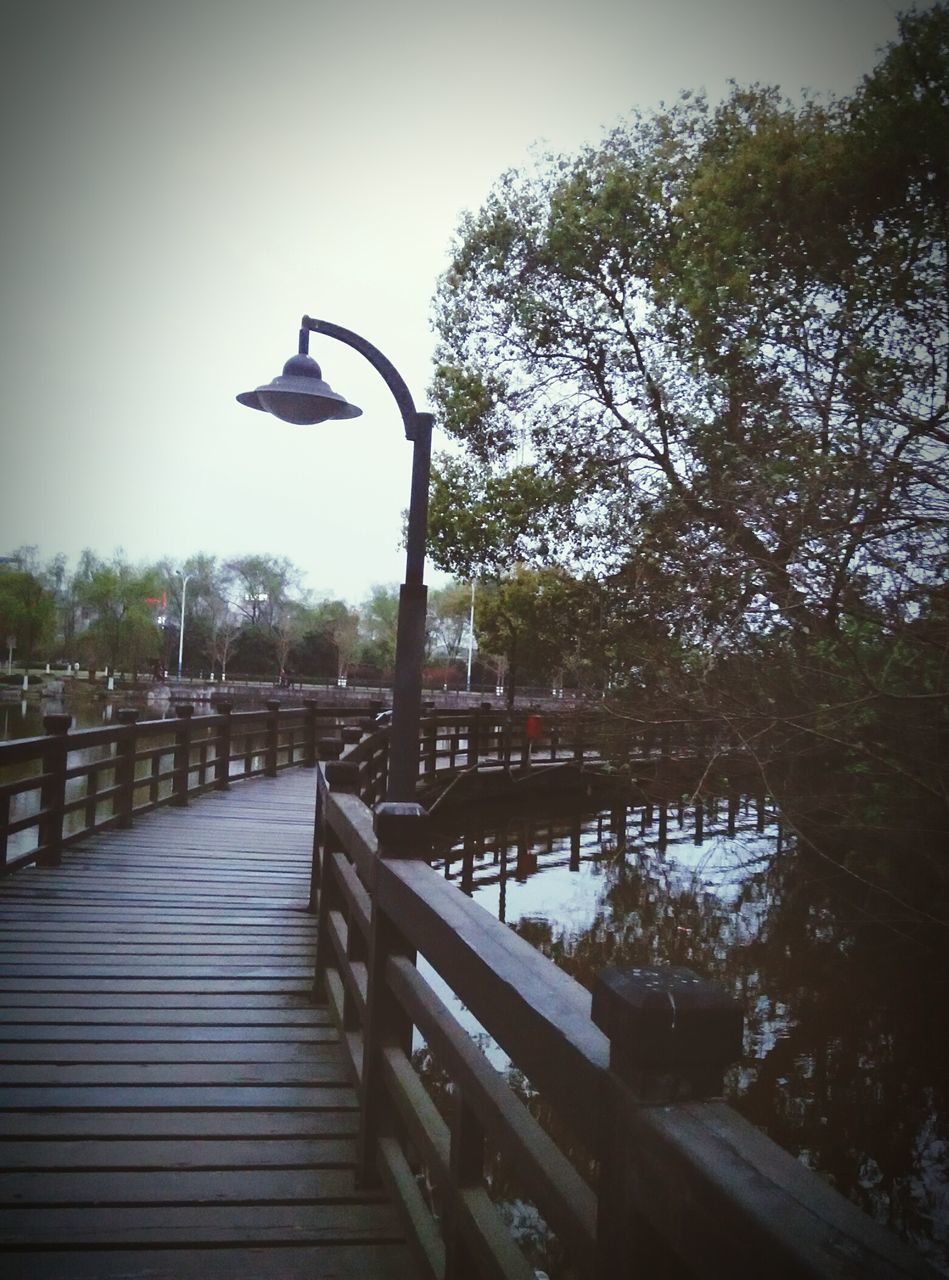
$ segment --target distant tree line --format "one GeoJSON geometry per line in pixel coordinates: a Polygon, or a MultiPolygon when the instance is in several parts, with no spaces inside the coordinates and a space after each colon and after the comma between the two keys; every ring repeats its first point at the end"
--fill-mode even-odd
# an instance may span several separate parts
{"type": "MultiPolygon", "coordinates": [[[[277,678],[281,672],[322,679],[390,679],[394,662],[399,588],[376,585],[357,606],[335,597],[317,598],[302,587],[303,572],[287,558],[260,553],[227,560],[200,552],[179,563],[166,559],[136,566],[120,551],[105,559],[86,549],[70,573],[64,555],[42,563],[34,547],[21,547],[0,564],[0,640],[12,642],[17,666],[63,661],[135,675],[176,670],[184,588],[183,669],[189,674],[277,678]]],[[[454,685],[464,681],[471,591],[465,583],[430,590],[427,656],[434,676],[454,685]]]]}

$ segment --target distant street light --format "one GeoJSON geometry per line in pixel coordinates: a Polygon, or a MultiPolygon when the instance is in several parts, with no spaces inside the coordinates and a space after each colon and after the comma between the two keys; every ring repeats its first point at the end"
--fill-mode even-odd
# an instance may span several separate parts
{"type": "Polygon", "coordinates": [[[185,608],[187,583],[194,574],[183,574],[181,570],[175,569],[175,575],[182,578],[182,592],[178,658],[178,682],[182,680],[183,645],[185,625],[185,608]]]}
{"type": "MultiPolygon", "coordinates": [[[[8,657],[7,661],[8,675],[12,674],[13,654],[16,647],[16,643],[17,637],[14,635],[6,637],[6,641],[8,650],[8,657]]],[[[22,561],[18,555],[11,556],[5,555],[0,557],[0,564],[18,564],[22,561]]]]}
{"type": "Polygon", "coordinates": [[[304,316],[301,323],[298,352],[285,363],[282,374],[270,383],[237,396],[239,402],[251,408],[267,411],[284,421],[300,425],[316,424],[332,419],[350,419],[363,413],[323,381],[319,365],[308,353],[310,331],[339,340],[363,355],[382,377],[400,409],[406,437],[414,446],[407,536],[405,581],[400,590],[387,799],[395,801],[414,801],[418,776],[418,747],[421,698],[421,671],[424,654],[427,589],[423,582],[433,415],[417,411],[405,382],[385,356],[364,338],[338,325],[304,316]]]}
{"type": "Polygon", "coordinates": [[[466,689],[469,693],[471,689],[472,664],[474,637],[475,607],[475,597],[476,583],[474,578],[471,583],[471,593],[468,635],[467,668],[466,689]]]}

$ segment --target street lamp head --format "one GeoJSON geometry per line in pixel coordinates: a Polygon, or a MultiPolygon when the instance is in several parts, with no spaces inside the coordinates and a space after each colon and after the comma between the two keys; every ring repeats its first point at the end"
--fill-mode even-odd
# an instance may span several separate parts
{"type": "Polygon", "coordinates": [[[284,365],[282,374],[268,384],[237,396],[239,402],[249,407],[269,412],[283,421],[299,425],[310,425],[333,419],[354,418],[362,414],[362,410],[334,391],[323,379],[319,364],[310,355],[298,354],[291,357],[284,365]]]}

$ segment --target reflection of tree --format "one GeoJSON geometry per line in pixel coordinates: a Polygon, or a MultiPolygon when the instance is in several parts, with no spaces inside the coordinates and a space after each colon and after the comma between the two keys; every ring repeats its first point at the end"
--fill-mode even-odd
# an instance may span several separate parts
{"type": "MultiPolygon", "coordinates": [[[[898,935],[890,925],[868,920],[852,896],[848,880],[828,877],[826,865],[804,850],[785,862],[766,932],[744,957],[745,980],[762,1005],[762,1025],[779,1004],[786,1010],[778,1035],[761,1026],[763,1044],[758,1061],[748,1064],[739,1106],[778,1142],[821,1171],[850,1199],[921,1246],[933,1234],[945,1233],[947,1222],[933,1224],[934,1191],[949,1179],[949,1082],[943,1061],[948,1032],[944,957],[933,934],[928,940],[898,935]]],[[[949,1253],[941,1262],[949,1269],[949,1253]]]]}
{"type": "MultiPolygon", "coordinates": [[[[631,853],[601,858],[602,875],[593,880],[589,915],[582,927],[566,927],[556,919],[531,917],[511,922],[518,933],[589,989],[597,972],[606,966],[683,965],[729,986],[743,1002],[746,1022],[745,1055],[727,1083],[730,1100],[783,1147],[819,1171],[864,1210],[930,1252],[941,1247],[927,1242],[947,1231],[941,1188],[949,1181],[949,1076],[943,1063],[949,1028],[944,939],[937,924],[922,930],[915,912],[898,921],[892,900],[881,918],[874,893],[805,845],[785,845],[762,861],[759,843],[742,849],[740,833],[735,862],[745,868],[730,891],[714,893],[701,862],[696,873],[676,859],[674,847],[666,858],[656,856],[651,845],[633,840],[631,853]]],[[[551,819],[535,814],[527,839],[540,854],[551,844],[551,819]]],[[[918,900],[918,887],[911,882],[921,863],[904,863],[902,893],[918,900]]],[[[508,846],[517,848],[519,823],[508,823],[508,846]]],[[[949,1251],[935,1260],[949,1270],[949,1251]]],[[[544,861],[541,856],[538,886],[542,893],[544,861]]],[[[629,830],[641,826],[637,809],[629,830]]],[[[597,817],[608,830],[609,813],[597,817]]]]}
{"type": "MultiPolygon", "coordinates": [[[[514,1238],[532,1266],[547,1273],[551,1280],[579,1280],[581,1273],[567,1263],[561,1245],[526,1194],[521,1180],[509,1161],[490,1144],[486,1143],[484,1167],[485,1184],[514,1238]]],[[[592,1184],[595,1179],[595,1170],[589,1152],[578,1144],[575,1136],[538,1096],[521,1072],[511,1066],[505,1072],[506,1084],[553,1138],[562,1151],[592,1184]]],[[[453,1101],[453,1085],[447,1072],[426,1044],[412,1054],[413,1065],[446,1123],[450,1126],[453,1101]]],[[[440,1217],[441,1209],[438,1193],[428,1180],[424,1170],[419,1168],[418,1179],[431,1208],[440,1217]]],[[[474,1038],[485,1049],[488,1038],[482,1034],[474,1038]]]]}

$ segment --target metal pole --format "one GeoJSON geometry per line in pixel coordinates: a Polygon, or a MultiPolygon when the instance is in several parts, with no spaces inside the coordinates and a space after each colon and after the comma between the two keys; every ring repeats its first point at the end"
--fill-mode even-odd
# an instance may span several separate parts
{"type": "Polygon", "coordinates": [[[185,624],[185,613],[186,593],[187,583],[191,575],[182,575],[179,570],[175,572],[182,577],[182,591],[181,618],[179,636],[178,665],[178,681],[180,684],[182,677],[183,651],[183,643],[185,624]]]}
{"type": "Polygon", "coordinates": [[[387,795],[389,801],[415,801],[418,776],[418,750],[422,684],[422,664],[424,659],[427,593],[423,580],[431,452],[432,414],[417,413],[414,435],[413,463],[407,537],[406,582],[401,586],[397,631],[392,724],[390,742],[390,762],[387,795]]]}
{"type": "Polygon", "coordinates": [[[471,687],[472,662],[473,644],[473,634],[475,611],[475,580],[472,580],[471,587],[471,597],[469,623],[466,690],[470,693],[471,687]]]}

